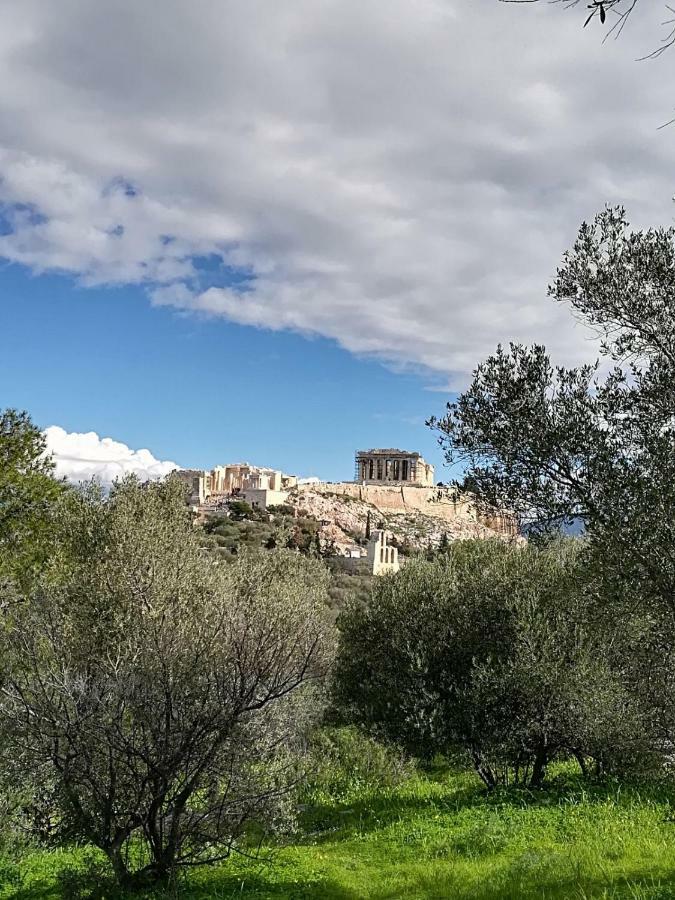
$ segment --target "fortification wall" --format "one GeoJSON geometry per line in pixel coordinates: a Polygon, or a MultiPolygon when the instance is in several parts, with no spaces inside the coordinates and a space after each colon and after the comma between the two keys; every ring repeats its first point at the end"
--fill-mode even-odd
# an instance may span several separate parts
{"type": "Polygon", "coordinates": [[[408,485],[389,485],[385,486],[347,482],[322,483],[299,487],[300,492],[304,489],[327,495],[333,494],[349,496],[371,504],[384,513],[405,515],[416,511],[447,522],[480,523],[501,534],[510,534],[515,533],[514,525],[508,517],[495,515],[489,517],[481,516],[469,497],[454,499],[437,487],[428,487],[408,485]]]}

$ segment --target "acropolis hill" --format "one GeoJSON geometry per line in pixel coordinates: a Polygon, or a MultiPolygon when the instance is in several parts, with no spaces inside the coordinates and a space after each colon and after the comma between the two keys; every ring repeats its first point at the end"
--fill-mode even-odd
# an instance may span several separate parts
{"type": "Polygon", "coordinates": [[[342,552],[348,553],[355,538],[364,536],[367,522],[386,529],[400,541],[414,548],[437,544],[445,534],[449,540],[465,538],[512,537],[516,532],[514,523],[508,516],[497,514],[487,516],[480,513],[469,495],[458,497],[434,485],[434,467],[425,461],[419,453],[391,448],[375,448],[355,452],[353,481],[323,482],[312,479],[304,480],[277,470],[242,463],[219,466],[210,471],[183,470],[177,474],[189,484],[191,504],[200,515],[215,512],[231,499],[242,499],[259,510],[282,505],[315,517],[321,524],[321,539],[332,542],[342,552]]]}

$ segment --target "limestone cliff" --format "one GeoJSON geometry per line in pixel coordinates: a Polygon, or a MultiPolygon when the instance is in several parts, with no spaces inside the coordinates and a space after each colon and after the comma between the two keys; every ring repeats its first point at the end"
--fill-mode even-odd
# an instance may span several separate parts
{"type": "Polygon", "coordinates": [[[342,548],[352,543],[356,537],[364,537],[369,513],[372,528],[381,524],[395,535],[399,543],[414,549],[437,545],[445,534],[449,540],[496,537],[508,538],[514,535],[513,524],[505,517],[481,517],[468,498],[456,500],[435,488],[394,485],[389,486],[365,485],[345,482],[302,485],[290,492],[287,503],[299,510],[304,510],[322,522],[322,537],[342,548]]]}

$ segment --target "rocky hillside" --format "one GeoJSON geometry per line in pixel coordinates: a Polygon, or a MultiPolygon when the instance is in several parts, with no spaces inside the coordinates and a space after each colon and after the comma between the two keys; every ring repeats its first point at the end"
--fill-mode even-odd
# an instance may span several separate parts
{"type": "Polygon", "coordinates": [[[296,489],[290,493],[286,504],[297,509],[299,514],[305,513],[316,518],[321,524],[321,539],[327,542],[334,542],[339,549],[352,545],[356,539],[365,537],[366,525],[369,514],[372,528],[384,527],[395,535],[400,546],[414,550],[438,545],[444,534],[451,540],[502,536],[485,524],[477,521],[474,513],[464,505],[450,515],[447,503],[437,504],[430,503],[422,510],[408,504],[396,503],[396,488],[378,488],[378,498],[383,491],[392,492],[380,498],[386,502],[376,505],[349,492],[330,489],[338,485],[320,485],[296,489]]]}

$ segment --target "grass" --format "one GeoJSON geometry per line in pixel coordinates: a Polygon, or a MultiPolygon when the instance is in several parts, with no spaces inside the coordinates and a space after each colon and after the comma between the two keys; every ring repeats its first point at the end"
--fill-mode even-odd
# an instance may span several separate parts
{"type": "MultiPolygon", "coordinates": [[[[341,796],[317,794],[304,811],[300,831],[293,842],[270,851],[270,862],[257,862],[238,857],[216,867],[193,872],[175,894],[154,896],[177,896],[192,900],[215,898],[293,898],[300,900],[447,900],[520,900],[524,898],[675,898],[675,791],[665,786],[629,786],[611,782],[589,786],[563,768],[547,790],[535,794],[514,788],[487,796],[473,776],[462,772],[412,776],[396,787],[347,789],[341,796]]],[[[0,860],[0,899],[54,900],[66,897],[62,885],[74,868],[84,868],[92,851],[73,850],[29,852],[21,860],[0,860]]],[[[115,896],[104,891],[99,898],[115,896]]]]}

